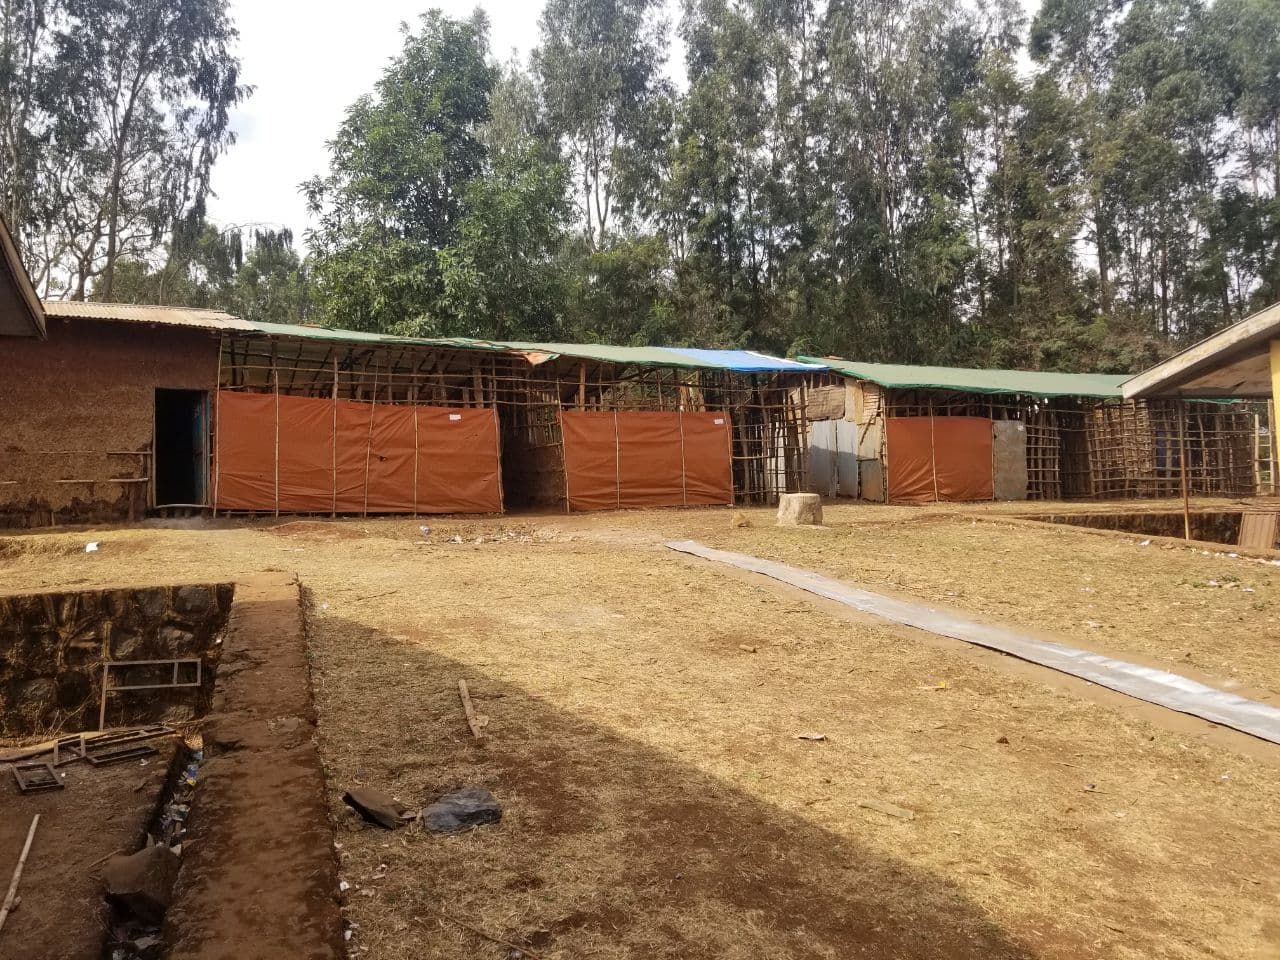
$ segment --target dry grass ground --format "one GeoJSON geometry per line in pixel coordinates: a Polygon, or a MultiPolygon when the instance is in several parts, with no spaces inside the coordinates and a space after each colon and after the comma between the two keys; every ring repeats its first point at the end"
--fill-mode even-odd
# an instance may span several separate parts
{"type": "MultiPolygon", "coordinates": [[[[1229,688],[1250,687],[1252,694],[1280,698],[1280,565],[1158,543],[1141,546],[1146,537],[1091,533],[1067,526],[999,523],[1000,515],[1043,508],[1038,505],[1001,504],[984,507],[953,505],[927,508],[842,505],[825,508],[826,529],[778,528],[766,510],[745,511],[751,526],[734,529],[716,512],[610,514],[605,529],[582,530],[581,536],[607,536],[608,529],[632,531],[643,536],[693,537],[711,545],[801,566],[867,586],[967,611],[991,619],[1053,633],[1068,642],[1121,656],[1136,656],[1172,669],[1191,669],[1229,688]]],[[[1089,504],[1057,506],[1056,511],[1098,509],[1089,504]]],[[[562,522],[570,528],[583,521],[573,517],[562,522]]],[[[1134,509],[1130,504],[1106,509],[1134,509]]]]}
{"type": "Polygon", "coordinates": [[[296,570],[311,592],[312,667],[348,902],[360,955],[382,959],[507,957],[508,952],[443,917],[441,911],[548,958],[971,957],[1276,958],[1280,953],[1280,766],[1272,753],[1238,753],[1149,721],[1142,711],[1106,706],[885,626],[834,619],[814,604],[672,556],[653,545],[660,537],[690,536],[1076,637],[1104,634],[1109,648],[1160,653],[1160,629],[1216,673],[1275,684],[1275,570],[1072,532],[923,518],[921,510],[830,509],[831,531],[774,531],[758,511],[747,529],[731,529],[725,510],[464,522],[435,520],[425,545],[414,521],[292,523],[274,533],[258,528],[118,531],[21,537],[0,543],[0,581],[7,590],[95,582],[222,578],[266,568],[296,570]],[[507,809],[501,824],[451,839],[365,827],[336,802],[342,788],[359,783],[385,788],[414,806],[462,783],[491,787],[507,809]],[[471,741],[456,695],[456,680],[467,678],[478,709],[491,718],[485,746],[471,741]],[[1223,580],[1232,571],[1254,594],[1190,584],[1223,580]],[[916,811],[903,821],[860,805],[886,802],[916,811]]]}

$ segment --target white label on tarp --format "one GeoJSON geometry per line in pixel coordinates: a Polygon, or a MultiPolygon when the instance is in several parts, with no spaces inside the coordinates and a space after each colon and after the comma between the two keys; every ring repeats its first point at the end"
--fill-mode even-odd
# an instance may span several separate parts
{"type": "Polygon", "coordinates": [[[459,414],[449,414],[449,420],[454,421],[461,420],[463,415],[459,414]]]}
{"type": "Polygon", "coordinates": [[[716,425],[724,425],[724,418],[715,418],[713,422],[715,426],[716,425]]]}

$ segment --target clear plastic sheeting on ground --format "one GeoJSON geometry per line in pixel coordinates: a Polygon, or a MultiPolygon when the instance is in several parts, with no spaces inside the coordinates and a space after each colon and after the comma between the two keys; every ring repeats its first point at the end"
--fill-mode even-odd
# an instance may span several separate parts
{"type": "Polygon", "coordinates": [[[1220,690],[1177,674],[1046,641],[1037,640],[949,612],[867,591],[799,568],[738,553],[717,550],[692,541],[667,542],[670,549],[760,574],[856,609],[901,624],[999,651],[1170,709],[1223,725],[1280,744],[1280,709],[1220,690]]]}

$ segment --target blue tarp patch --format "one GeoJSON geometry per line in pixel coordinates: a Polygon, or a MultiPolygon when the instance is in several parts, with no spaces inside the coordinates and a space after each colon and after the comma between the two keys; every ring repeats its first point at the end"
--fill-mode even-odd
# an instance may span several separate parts
{"type": "Polygon", "coordinates": [[[661,347],[660,350],[703,363],[714,365],[726,369],[747,372],[760,371],[815,370],[827,369],[824,365],[803,363],[771,356],[753,351],[735,350],[719,350],[692,348],[675,348],[661,347]]]}

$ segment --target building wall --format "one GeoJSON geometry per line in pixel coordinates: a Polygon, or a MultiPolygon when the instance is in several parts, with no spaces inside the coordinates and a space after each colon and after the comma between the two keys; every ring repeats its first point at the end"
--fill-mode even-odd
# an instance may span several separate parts
{"type": "Polygon", "coordinates": [[[49,318],[47,341],[4,340],[0,349],[0,528],[115,521],[141,517],[148,504],[149,482],[119,483],[110,478],[150,478],[155,388],[214,390],[217,374],[218,340],[208,331],[136,324],[49,318]]]}

